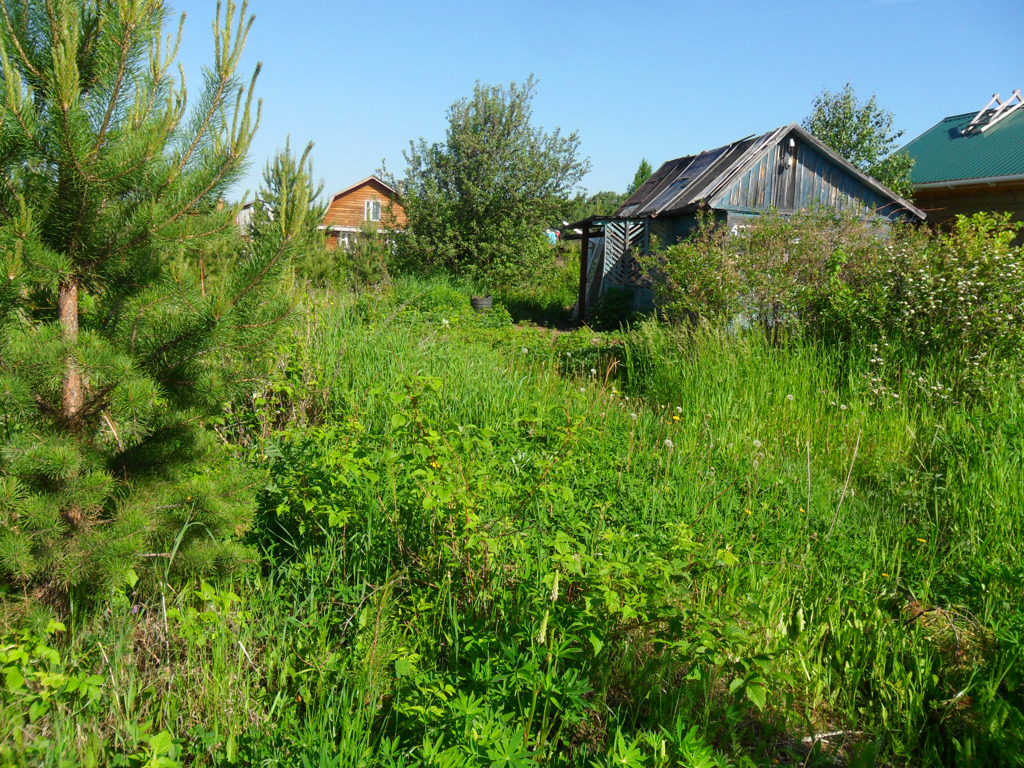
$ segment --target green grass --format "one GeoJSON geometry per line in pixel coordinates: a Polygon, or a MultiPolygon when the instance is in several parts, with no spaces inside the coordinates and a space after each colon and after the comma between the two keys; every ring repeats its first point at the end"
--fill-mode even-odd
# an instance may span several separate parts
{"type": "Polygon", "coordinates": [[[755,335],[680,334],[649,322],[612,335],[513,326],[500,310],[483,318],[469,312],[467,287],[443,281],[406,281],[385,295],[317,296],[297,319],[270,386],[225,432],[269,473],[255,525],[248,537],[264,555],[248,581],[172,592],[166,604],[125,584],[108,611],[49,636],[12,637],[4,668],[103,678],[84,698],[57,678],[7,678],[0,755],[12,764],[179,764],[339,765],[833,765],[1012,765],[1024,748],[1024,688],[1021,680],[1024,475],[1021,381],[1004,378],[985,404],[936,406],[910,381],[897,378],[880,398],[868,357],[793,340],[778,347],[755,335]],[[46,691],[49,704],[33,721],[24,713],[46,691]]]}

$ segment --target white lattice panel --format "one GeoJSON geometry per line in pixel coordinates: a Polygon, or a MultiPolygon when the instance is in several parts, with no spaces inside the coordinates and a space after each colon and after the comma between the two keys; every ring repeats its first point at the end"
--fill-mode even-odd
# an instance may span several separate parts
{"type": "Polygon", "coordinates": [[[604,283],[625,286],[635,286],[639,284],[642,274],[640,266],[634,256],[634,251],[642,251],[645,245],[646,225],[644,221],[617,221],[606,224],[605,229],[604,266],[604,283]]]}

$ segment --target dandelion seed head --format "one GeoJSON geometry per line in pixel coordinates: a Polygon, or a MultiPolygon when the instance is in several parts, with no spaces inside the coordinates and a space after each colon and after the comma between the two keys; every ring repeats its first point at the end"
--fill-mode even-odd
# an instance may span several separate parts
{"type": "Polygon", "coordinates": [[[674,444],[672,440],[667,438],[664,441],[664,446],[669,449],[670,449],[674,448],[674,444]]]}
{"type": "Polygon", "coordinates": [[[793,402],[795,398],[793,394],[787,394],[786,398],[788,402],[793,402]]]}
{"type": "Polygon", "coordinates": [[[683,410],[682,407],[678,406],[676,406],[675,410],[677,414],[681,414],[683,410]]]}
{"type": "Polygon", "coordinates": [[[762,448],[762,444],[760,440],[756,439],[754,440],[753,441],[753,445],[756,449],[760,449],[762,448]]]}

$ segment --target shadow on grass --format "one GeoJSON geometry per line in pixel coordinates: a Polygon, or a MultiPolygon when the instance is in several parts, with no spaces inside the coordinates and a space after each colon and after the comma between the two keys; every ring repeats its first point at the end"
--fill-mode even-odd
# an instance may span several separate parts
{"type": "Polygon", "coordinates": [[[560,301],[545,297],[532,295],[521,292],[495,292],[495,300],[500,302],[508,311],[514,322],[519,323],[525,322],[546,327],[563,327],[577,325],[572,320],[572,306],[566,307],[560,301]]]}

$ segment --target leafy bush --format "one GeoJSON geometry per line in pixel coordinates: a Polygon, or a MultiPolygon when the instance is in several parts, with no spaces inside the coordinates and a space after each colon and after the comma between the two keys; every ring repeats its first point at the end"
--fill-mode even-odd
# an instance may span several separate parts
{"type": "Polygon", "coordinates": [[[1024,301],[1024,256],[1011,243],[1017,228],[1006,215],[982,214],[959,218],[952,232],[934,234],[904,225],[885,230],[879,224],[819,211],[787,217],[768,215],[752,220],[734,235],[708,215],[701,218],[694,236],[646,257],[645,265],[662,309],[670,320],[712,324],[761,325],[769,332],[805,333],[832,343],[867,347],[876,363],[892,362],[896,376],[925,367],[927,360],[942,360],[948,377],[944,388],[964,395],[986,389],[986,378],[1024,356],[1024,323],[1019,309],[1024,301]]]}
{"type": "Polygon", "coordinates": [[[1020,361],[1024,355],[1024,253],[1010,245],[1020,225],[1011,224],[1009,214],[978,214],[958,217],[952,231],[928,238],[917,232],[903,232],[881,248],[876,259],[866,265],[858,283],[851,284],[833,302],[836,318],[850,328],[851,335],[883,344],[891,340],[915,354],[942,359],[954,390],[977,391],[987,388],[986,378],[1006,364],[1020,361]]]}
{"type": "Polygon", "coordinates": [[[658,306],[670,321],[678,322],[686,320],[695,323],[715,322],[728,317],[735,305],[738,289],[736,270],[727,247],[728,230],[717,223],[710,213],[701,213],[698,217],[698,227],[690,237],[663,249],[654,241],[650,254],[640,258],[653,288],[658,306]]]}

